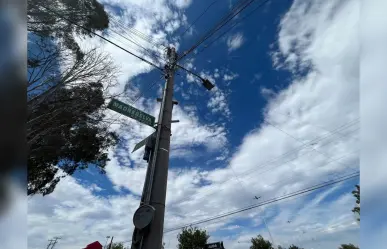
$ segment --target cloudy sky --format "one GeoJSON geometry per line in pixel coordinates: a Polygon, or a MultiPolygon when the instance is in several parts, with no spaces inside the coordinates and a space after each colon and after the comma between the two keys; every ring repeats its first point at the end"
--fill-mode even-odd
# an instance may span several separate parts
{"type": "MultiPolygon", "coordinates": [[[[175,80],[175,98],[180,103],[174,108],[173,117],[181,122],[172,124],[171,154],[166,207],[165,230],[178,227],[300,190],[359,171],[359,85],[360,43],[357,29],[360,24],[360,0],[270,1],[259,9],[261,1],[257,0],[233,20],[235,27],[212,43],[223,31],[217,33],[181,62],[188,68],[210,79],[217,86],[210,92],[206,91],[195,78],[180,71],[175,80]]],[[[145,175],[146,162],[142,160],[142,150],[130,154],[136,143],[150,134],[152,129],[109,110],[108,115],[121,120],[126,124],[112,124],[111,129],[119,133],[122,139],[118,146],[109,152],[111,159],[103,176],[92,168],[61,180],[53,194],[45,197],[35,196],[28,200],[28,249],[44,248],[51,237],[60,236],[56,249],[82,248],[96,239],[105,245],[106,236],[114,236],[114,240],[129,246],[133,229],[132,216],[138,206],[145,175]]],[[[226,248],[248,248],[251,238],[259,234],[279,245],[295,244],[307,248],[334,249],[343,243],[359,244],[359,226],[351,210],[356,202],[351,193],[360,178],[355,178],[309,193],[198,225],[210,232],[210,242],[223,241],[226,248]]],[[[228,12],[237,1],[147,0],[102,0],[111,17],[111,27],[105,36],[136,54],[144,54],[139,45],[159,55],[163,55],[163,46],[174,45],[180,53],[186,50],[228,12]],[[193,24],[196,19],[211,3],[209,10],[193,24]]],[[[159,106],[155,100],[160,94],[163,84],[158,71],[121,50],[97,38],[78,40],[85,46],[96,46],[109,53],[120,68],[119,85],[114,91],[127,90],[127,97],[120,99],[130,104],[139,92],[143,93],[133,105],[157,117],[159,106]]],[[[177,230],[164,234],[165,249],[177,248],[177,230]]],[[[160,65],[162,59],[147,57],[160,65]]]]}

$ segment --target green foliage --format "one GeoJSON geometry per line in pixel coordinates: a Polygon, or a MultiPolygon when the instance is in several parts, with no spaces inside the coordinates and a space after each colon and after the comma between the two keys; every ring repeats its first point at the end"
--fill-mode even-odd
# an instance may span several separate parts
{"type": "Polygon", "coordinates": [[[107,151],[109,147],[115,145],[118,139],[116,134],[109,132],[106,127],[99,125],[104,116],[99,110],[104,102],[102,90],[102,84],[88,85],[69,88],[62,88],[50,95],[40,104],[35,107],[28,116],[28,128],[27,141],[29,145],[28,170],[28,195],[39,193],[45,195],[51,193],[61,178],[67,175],[71,175],[78,169],[85,169],[91,164],[95,165],[103,173],[107,162],[109,161],[107,151]],[[59,167],[65,174],[62,176],[55,176],[59,167]]]}
{"type": "MultiPolygon", "coordinates": [[[[85,169],[91,165],[95,166],[103,173],[108,160],[107,149],[117,143],[117,135],[108,131],[105,122],[103,112],[108,89],[115,84],[117,71],[110,57],[93,49],[85,51],[78,51],[77,45],[70,45],[73,33],[81,32],[61,21],[56,16],[43,11],[41,5],[51,8],[57,8],[59,4],[64,4],[60,11],[69,11],[76,8],[81,1],[63,0],[29,0],[28,18],[30,31],[34,34],[28,45],[28,73],[27,92],[28,108],[26,128],[26,138],[28,147],[28,182],[27,191],[28,195],[39,194],[47,195],[53,192],[60,179],[68,175],[72,175],[75,171],[85,169]],[[63,175],[57,175],[60,168],[63,175]],[[69,53],[68,48],[73,49],[69,53]],[[79,54],[73,56],[74,52],[79,54]]],[[[108,25],[107,16],[103,18],[102,7],[94,0],[86,0],[85,4],[97,11],[100,9],[101,21],[105,23],[87,23],[92,29],[101,30],[108,25]]],[[[78,17],[74,16],[71,20],[76,21],[78,17]]]]}
{"type": "Polygon", "coordinates": [[[64,45],[75,53],[78,58],[82,57],[82,53],[79,46],[74,38],[74,34],[92,36],[92,34],[84,29],[78,27],[62,19],[58,14],[70,19],[75,23],[85,27],[93,32],[97,31],[101,31],[105,29],[109,26],[109,19],[102,4],[95,0],[84,0],[80,1],[76,0],[28,0],[27,9],[27,31],[31,32],[39,36],[44,37],[55,38],[64,45]]]}
{"type": "Polygon", "coordinates": [[[125,248],[123,243],[121,242],[116,242],[118,243],[113,243],[110,249],[128,249],[126,248],[125,248]]]}
{"type": "Polygon", "coordinates": [[[251,240],[252,246],[251,244],[250,249],[274,249],[274,248],[271,242],[267,240],[266,240],[260,235],[259,234],[256,238],[252,238],[251,240]]]}
{"type": "Polygon", "coordinates": [[[356,205],[352,210],[352,212],[359,215],[358,221],[360,221],[360,186],[358,185],[356,185],[356,189],[353,191],[352,192],[352,193],[356,199],[356,205]]]}
{"type": "Polygon", "coordinates": [[[338,248],[341,249],[359,249],[359,247],[352,244],[343,244],[338,248]]]}
{"type": "Polygon", "coordinates": [[[202,230],[195,227],[193,228],[189,227],[191,228],[184,228],[181,233],[179,233],[177,237],[179,243],[177,247],[179,249],[200,249],[204,247],[208,240],[210,236],[208,234],[206,230],[202,230]]]}
{"type": "Polygon", "coordinates": [[[289,249],[304,249],[295,245],[291,245],[290,247],[289,245],[289,249]]]}

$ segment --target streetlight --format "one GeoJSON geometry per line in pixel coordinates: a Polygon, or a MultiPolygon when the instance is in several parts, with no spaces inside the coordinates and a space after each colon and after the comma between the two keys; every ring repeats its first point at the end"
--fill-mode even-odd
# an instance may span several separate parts
{"type": "Polygon", "coordinates": [[[208,90],[210,90],[215,86],[207,79],[202,79],[202,83],[204,87],[208,90]]]}

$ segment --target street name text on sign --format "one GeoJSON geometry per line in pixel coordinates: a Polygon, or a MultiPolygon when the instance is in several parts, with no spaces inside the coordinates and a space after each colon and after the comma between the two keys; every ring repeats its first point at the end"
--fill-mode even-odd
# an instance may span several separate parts
{"type": "Polygon", "coordinates": [[[110,109],[129,117],[134,119],[149,126],[154,127],[155,119],[156,118],[152,116],[133,107],[118,100],[114,99],[113,98],[107,107],[110,109]]]}

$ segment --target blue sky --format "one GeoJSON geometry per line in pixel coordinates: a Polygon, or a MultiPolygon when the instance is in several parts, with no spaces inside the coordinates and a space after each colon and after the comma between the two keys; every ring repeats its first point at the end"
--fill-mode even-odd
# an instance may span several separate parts
{"type": "MultiPolygon", "coordinates": [[[[180,104],[174,107],[174,118],[181,121],[172,125],[171,156],[166,209],[165,228],[173,228],[256,203],[255,194],[265,200],[321,183],[359,170],[359,93],[358,54],[359,44],[354,27],[359,23],[359,1],[334,1],[271,1],[244,20],[222,38],[198,55],[192,54],[181,62],[186,67],[212,80],[216,87],[210,92],[206,91],[197,80],[180,71],[175,80],[175,98],[180,104]]],[[[115,236],[116,241],[129,241],[132,233],[132,216],[139,203],[146,163],[142,159],[142,150],[130,154],[135,144],[150,134],[153,129],[108,110],[107,115],[125,121],[125,125],[114,124],[110,127],[123,137],[119,146],[108,152],[112,159],[106,167],[107,175],[100,175],[93,167],[62,180],[53,194],[45,197],[35,196],[29,200],[29,246],[40,249],[53,236],[63,236],[57,247],[61,249],[80,247],[99,239],[102,244],[106,235],[115,236]]],[[[295,244],[308,248],[338,248],[341,242],[359,244],[359,227],[351,211],[356,201],[350,193],[360,180],[356,178],[347,182],[317,191],[310,195],[290,199],[198,226],[209,231],[212,241],[222,240],[227,247],[248,248],[251,237],[261,234],[269,240],[269,236],[263,221],[264,216],[276,244],[286,245],[295,244]]],[[[155,47],[135,35],[131,25],[156,41],[176,46],[179,52],[186,50],[224,15],[235,1],[217,1],[182,39],[177,38],[211,2],[182,0],[166,1],[103,0],[107,10],[126,25],[131,38],[150,49],[162,52],[162,47],[155,47]]],[[[118,86],[111,92],[128,91],[119,99],[129,104],[139,91],[145,94],[133,105],[157,117],[158,107],[155,98],[160,96],[163,80],[149,91],[149,86],[160,77],[159,72],[122,51],[96,38],[78,39],[85,49],[96,46],[111,55],[115,63],[121,67],[118,86]]],[[[124,33],[113,21],[106,37],[133,52],[140,53],[137,47],[116,35],[113,31],[124,33]]],[[[167,249],[176,248],[176,231],[164,236],[167,249]]],[[[232,22],[240,20],[261,2],[257,0],[232,22]]],[[[223,31],[214,34],[210,41],[223,31]]]]}

